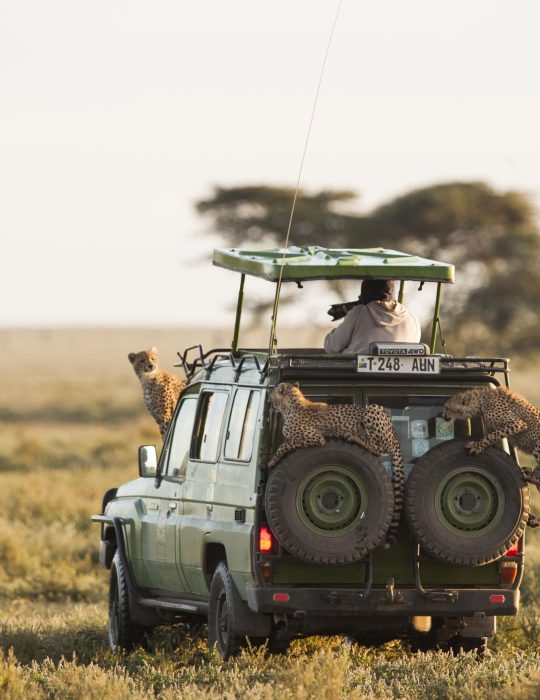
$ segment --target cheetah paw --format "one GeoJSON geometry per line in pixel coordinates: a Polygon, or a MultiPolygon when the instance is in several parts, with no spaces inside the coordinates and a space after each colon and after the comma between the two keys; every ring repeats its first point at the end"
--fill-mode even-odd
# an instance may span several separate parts
{"type": "Polygon", "coordinates": [[[474,455],[475,455],[481,452],[482,450],[480,443],[472,441],[467,443],[466,443],[465,447],[469,454],[474,455]]]}
{"type": "Polygon", "coordinates": [[[534,529],[540,527],[540,521],[537,516],[533,515],[535,514],[530,513],[528,517],[527,525],[532,528],[534,529]]]}
{"type": "Polygon", "coordinates": [[[540,476],[535,473],[536,470],[534,471],[529,468],[524,467],[526,468],[522,468],[522,472],[526,482],[536,486],[540,489],[540,476]]]}

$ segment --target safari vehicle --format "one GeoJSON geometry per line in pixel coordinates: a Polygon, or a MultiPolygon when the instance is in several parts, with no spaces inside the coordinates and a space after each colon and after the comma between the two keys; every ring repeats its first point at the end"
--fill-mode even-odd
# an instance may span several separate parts
{"type": "Polygon", "coordinates": [[[110,571],[109,638],[111,649],[133,647],[157,625],[207,619],[209,641],[224,659],[236,653],[246,638],[267,644],[269,650],[283,650],[296,636],[344,634],[360,643],[379,644],[395,638],[409,639],[414,648],[485,650],[487,639],[495,633],[497,616],[518,613],[523,566],[525,526],[529,509],[528,490],[515,456],[504,443],[474,457],[465,450],[466,441],[484,435],[483,420],[445,421],[442,408],[450,396],[476,386],[509,386],[509,360],[495,357],[453,357],[437,351],[442,285],[454,282],[454,266],[383,249],[341,250],[312,247],[261,251],[215,249],[213,263],[241,274],[232,348],[204,351],[200,345],[187,349],[180,358],[188,379],[158,458],[154,445],[139,449],[139,478],[105,493],[102,513],[92,519],[101,524],[100,563],[110,571]],[[320,349],[283,349],[276,346],[276,320],[282,283],[371,278],[399,280],[399,299],[427,282],[436,291],[430,344],[374,344],[368,356],[326,354],[320,349]],[[331,404],[382,405],[390,416],[401,446],[407,476],[405,505],[395,543],[385,549],[384,537],[394,506],[390,456],[376,457],[358,446],[332,439],[325,446],[296,450],[285,471],[267,464],[281,442],[281,416],[271,407],[271,391],[279,382],[298,382],[305,397],[331,404]],[[275,304],[268,349],[239,349],[239,333],[246,275],[276,283],[275,304]],[[358,532],[380,529],[368,551],[357,550],[358,532]]]}

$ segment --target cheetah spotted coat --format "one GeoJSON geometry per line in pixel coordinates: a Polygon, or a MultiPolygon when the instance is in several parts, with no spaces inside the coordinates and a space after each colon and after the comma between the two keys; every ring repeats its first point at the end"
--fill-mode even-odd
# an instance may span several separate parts
{"type": "Polygon", "coordinates": [[[153,347],[149,350],[129,354],[128,358],[142,386],[144,403],[146,407],[159,426],[161,437],[164,438],[180,394],[186,383],[173,375],[159,368],[157,353],[157,348],[153,347]]]}
{"type": "Polygon", "coordinates": [[[537,485],[540,491],[540,479],[537,474],[540,461],[540,410],[527,401],[524,397],[505,388],[497,388],[477,387],[451,397],[446,403],[443,414],[446,419],[466,419],[478,415],[483,416],[488,434],[478,442],[471,441],[465,446],[471,454],[476,454],[493,445],[502,438],[507,438],[511,446],[533,456],[537,463],[537,468],[533,471],[524,468],[522,470],[528,481],[537,485]]]}

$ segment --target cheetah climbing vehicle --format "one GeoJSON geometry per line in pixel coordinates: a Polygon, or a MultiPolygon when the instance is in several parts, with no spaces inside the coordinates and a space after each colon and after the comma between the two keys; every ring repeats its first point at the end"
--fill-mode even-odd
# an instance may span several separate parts
{"type": "Polygon", "coordinates": [[[294,247],[276,250],[215,249],[214,264],[241,274],[232,347],[207,351],[196,345],[179,355],[188,380],[159,454],[151,444],[139,447],[139,477],[105,493],[102,513],[92,517],[101,527],[99,562],[110,571],[109,640],[111,648],[130,648],[145,641],[154,626],[200,620],[208,622],[208,640],[224,659],[232,655],[247,641],[266,644],[269,651],[285,650],[292,639],[304,636],[342,634],[359,644],[380,644],[395,638],[407,639],[415,650],[441,649],[485,651],[488,638],[495,634],[497,616],[518,614],[529,492],[515,455],[504,441],[474,457],[465,448],[466,441],[481,439],[487,429],[480,417],[456,422],[444,420],[443,407],[448,398],[469,388],[509,386],[509,360],[495,357],[451,357],[441,344],[440,315],[442,288],[454,280],[454,266],[382,248],[346,250],[294,247]],[[309,288],[311,280],[361,280],[369,278],[393,279],[407,305],[422,286],[434,290],[434,311],[426,344],[371,344],[369,355],[327,354],[319,348],[280,348],[276,339],[276,322],[282,284],[309,288]],[[267,465],[283,439],[281,415],[271,406],[272,389],[281,382],[297,383],[307,399],[332,405],[383,406],[399,439],[406,475],[405,498],[395,542],[387,548],[384,536],[402,496],[392,490],[391,455],[375,456],[360,446],[332,438],[323,446],[297,449],[272,468],[267,465]],[[246,278],[254,275],[275,285],[275,300],[268,346],[263,349],[241,349],[239,341],[246,278]]]}

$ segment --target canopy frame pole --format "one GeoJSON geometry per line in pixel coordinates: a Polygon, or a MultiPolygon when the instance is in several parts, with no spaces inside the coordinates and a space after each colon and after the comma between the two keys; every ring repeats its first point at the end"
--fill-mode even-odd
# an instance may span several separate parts
{"type": "Polygon", "coordinates": [[[398,296],[398,301],[399,303],[403,303],[404,295],[404,287],[405,281],[401,279],[400,284],[398,296]]]}
{"type": "Polygon", "coordinates": [[[277,317],[279,308],[281,285],[281,280],[277,280],[273,309],[272,314],[272,319],[270,336],[269,341],[269,355],[272,355],[277,349],[276,327],[277,323],[277,317]]]}
{"type": "Polygon", "coordinates": [[[234,332],[231,348],[233,354],[237,353],[238,349],[241,316],[242,312],[244,294],[245,274],[242,272],[241,277],[239,291],[238,296],[235,321],[234,332]]]}
{"type": "Polygon", "coordinates": [[[436,345],[437,341],[437,333],[440,322],[439,320],[440,312],[441,301],[442,283],[438,281],[437,288],[434,313],[432,324],[432,329],[430,345],[430,354],[435,354],[436,345]]]}

